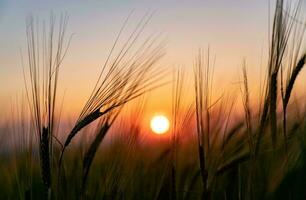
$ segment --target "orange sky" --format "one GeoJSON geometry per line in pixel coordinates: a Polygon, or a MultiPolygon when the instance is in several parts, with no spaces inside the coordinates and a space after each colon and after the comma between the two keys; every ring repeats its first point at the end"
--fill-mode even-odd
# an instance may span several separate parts
{"type": "MultiPolygon", "coordinates": [[[[247,59],[250,82],[251,95],[256,97],[259,81],[260,66],[266,67],[268,47],[267,43],[268,35],[268,4],[266,0],[250,1],[241,0],[233,1],[224,0],[220,1],[202,1],[197,0],[189,1],[128,1],[123,3],[107,1],[68,1],[64,3],[57,1],[46,3],[33,0],[25,2],[0,1],[1,12],[0,21],[0,60],[1,64],[0,71],[1,84],[0,89],[0,111],[9,112],[10,101],[20,95],[24,89],[21,64],[20,49],[26,55],[25,34],[25,18],[30,12],[41,19],[47,17],[52,9],[57,14],[65,10],[70,16],[68,27],[68,33],[75,33],[73,40],[61,71],[59,83],[59,100],[65,92],[64,112],[68,115],[77,115],[88,97],[118,31],[130,11],[135,8],[126,33],[131,31],[136,22],[148,11],[157,10],[143,36],[144,37],[152,33],[162,33],[162,37],[167,41],[167,53],[158,66],[166,69],[178,67],[183,67],[188,74],[192,76],[193,61],[200,46],[205,50],[210,46],[212,58],[216,55],[214,93],[216,98],[225,90],[239,93],[239,78],[243,59],[247,59]]],[[[157,112],[171,113],[171,84],[151,92],[148,96],[148,116],[157,112]]],[[[306,75],[301,75],[298,80],[300,87],[306,84],[306,75]]],[[[189,85],[191,95],[193,91],[193,85],[191,81],[189,85]]],[[[172,74],[170,73],[166,80],[172,80],[172,74]]]]}

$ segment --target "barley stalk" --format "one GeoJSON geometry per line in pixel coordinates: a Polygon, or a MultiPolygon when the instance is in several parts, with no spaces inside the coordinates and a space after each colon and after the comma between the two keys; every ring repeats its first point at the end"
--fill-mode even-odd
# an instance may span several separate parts
{"type": "Polygon", "coordinates": [[[251,114],[249,102],[249,92],[248,81],[246,68],[246,64],[244,61],[243,70],[243,75],[244,89],[243,94],[244,92],[244,97],[243,101],[245,113],[245,121],[247,128],[248,139],[249,145],[250,150],[252,155],[254,154],[254,145],[252,133],[251,116],[251,114]]]}
{"type": "Polygon", "coordinates": [[[203,186],[203,191],[202,198],[206,199],[210,199],[210,194],[208,186],[208,175],[207,162],[209,154],[210,146],[210,113],[209,109],[210,109],[212,82],[212,72],[210,69],[211,65],[210,61],[209,48],[208,50],[208,54],[206,66],[204,63],[203,53],[199,49],[199,54],[196,60],[194,71],[194,75],[195,79],[194,81],[195,91],[196,113],[197,136],[198,146],[198,154],[201,174],[203,186]]]}
{"type": "Polygon", "coordinates": [[[158,36],[154,37],[150,36],[138,47],[136,49],[136,43],[141,34],[151,18],[151,14],[142,18],[127,40],[122,46],[118,55],[113,56],[113,51],[116,47],[122,33],[130,16],[127,19],[121,29],[116,39],[108,57],[102,69],[95,86],[88,100],[83,108],[79,117],[75,125],[68,135],[61,153],[59,161],[59,168],[60,168],[65,150],[75,136],[79,131],[99,118],[115,110],[119,109],[128,102],[159,86],[155,83],[165,75],[163,71],[156,69],[156,64],[164,54],[163,49],[164,44],[162,43],[154,44],[157,42],[158,36]],[[132,51],[133,48],[137,50],[132,51]],[[111,57],[115,57],[112,60],[111,57]]]}
{"type": "Polygon", "coordinates": [[[299,12],[300,6],[300,0],[294,9],[290,9],[290,3],[288,6],[288,13],[284,13],[284,0],[277,0],[272,29],[270,49],[269,52],[268,75],[268,83],[266,87],[266,93],[263,110],[262,110],[259,130],[257,140],[255,151],[255,154],[257,154],[259,150],[259,144],[260,146],[262,136],[265,129],[267,119],[269,118],[270,130],[273,144],[274,148],[276,144],[278,130],[277,129],[277,112],[278,82],[278,78],[279,70],[283,64],[284,56],[288,46],[289,40],[291,36],[293,27],[294,27],[295,19],[299,12]],[[290,15],[290,19],[288,16],[285,15],[290,15]]]}
{"type": "Polygon", "coordinates": [[[50,199],[51,183],[51,176],[50,157],[50,150],[49,143],[50,145],[49,139],[50,141],[48,130],[48,128],[43,127],[42,133],[42,137],[40,143],[40,154],[41,166],[42,170],[41,171],[42,175],[42,179],[43,183],[46,188],[48,199],[50,199]]]}
{"type": "Polygon", "coordinates": [[[51,165],[53,148],[52,145],[53,132],[56,125],[55,114],[59,69],[70,45],[71,37],[66,44],[65,37],[66,28],[68,17],[62,14],[58,28],[58,36],[57,41],[54,40],[55,34],[55,18],[51,14],[48,35],[46,30],[45,23],[43,23],[42,34],[39,28],[34,26],[34,18],[29,16],[26,29],[27,36],[28,54],[28,71],[24,70],[24,77],[26,93],[34,128],[38,139],[40,159],[41,176],[43,184],[47,191],[46,199],[51,199],[51,185],[52,181],[51,176],[52,172],[51,165]]]}
{"type": "Polygon", "coordinates": [[[90,168],[97,150],[101,143],[103,139],[110,127],[110,124],[106,121],[100,125],[101,127],[97,134],[95,138],[89,147],[86,153],[85,154],[83,161],[83,168],[82,183],[81,194],[83,196],[85,194],[86,186],[87,179],[90,168]]]}

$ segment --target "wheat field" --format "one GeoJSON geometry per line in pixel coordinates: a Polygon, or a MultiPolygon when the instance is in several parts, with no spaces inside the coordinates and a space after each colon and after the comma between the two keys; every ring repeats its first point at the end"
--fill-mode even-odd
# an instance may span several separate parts
{"type": "Polygon", "coordinates": [[[188,73],[183,67],[176,67],[169,69],[160,68],[160,61],[167,56],[166,43],[158,33],[144,38],[143,33],[154,16],[150,12],[139,19],[130,34],[125,31],[132,14],[127,17],[118,33],[114,35],[115,40],[102,66],[89,95],[75,120],[65,121],[63,109],[63,97],[59,92],[61,85],[59,78],[61,71],[65,66],[64,61],[74,41],[73,36],[69,31],[68,14],[52,15],[41,23],[31,16],[26,19],[25,35],[27,43],[26,53],[21,55],[24,87],[18,98],[12,98],[10,111],[0,123],[0,199],[185,199],[306,199],[306,105],[302,90],[295,90],[296,83],[305,70],[306,50],[304,43],[306,25],[302,15],[304,11],[301,0],[296,3],[277,0],[269,28],[268,61],[263,70],[263,79],[258,81],[260,92],[254,98],[247,60],[243,61],[240,67],[238,82],[239,92],[225,91],[219,96],[214,93],[219,84],[214,74],[216,59],[211,52],[212,48],[199,48],[193,58],[192,73],[188,73]],[[149,100],[160,98],[149,93],[165,86],[170,86],[171,115],[166,123],[167,134],[162,135],[152,134],[152,130],[144,127],[143,123],[149,100]],[[300,98],[295,98],[295,93],[301,93],[300,98]],[[125,41],[120,40],[125,35],[125,41]]]}

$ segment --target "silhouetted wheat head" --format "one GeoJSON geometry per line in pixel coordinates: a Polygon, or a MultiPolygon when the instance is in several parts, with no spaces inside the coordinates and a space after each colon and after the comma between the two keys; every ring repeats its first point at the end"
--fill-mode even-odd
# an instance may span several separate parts
{"type": "MultiPolygon", "coordinates": [[[[59,160],[59,169],[60,171],[63,156],[66,148],[79,131],[99,118],[104,117],[114,119],[125,104],[134,99],[142,95],[146,92],[164,84],[159,82],[165,74],[164,69],[157,69],[157,62],[164,56],[164,43],[159,41],[159,36],[150,36],[143,41],[138,45],[137,43],[141,34],[151,19],[152,14],[149,14],[141,19],[127,39],[119,48],[119,53],[114,55],[114,50],[118,47],[121,35],[124,31],[130,16],[126,20],[119,33],[99,75],[98,79],[90,96],[82,110],[74,126],[66,138],[59,160]]],[[[101,131],[96,136],[96,138],[89,149],[88,156],[84,162],[84,173],[83,182],[85,184],[89,168],[96,150],[107,131],[101,131]]],[[[106,124],[100,127],[104,127],[105,125],[110,126],[113,122],[105,122],[106,124]]],[[[108,130],[109,128],[102,128],[102,130],[108,130]]]]}
{"type": "Polygon", "coordinates": [[[209,108],[211,101],[212,72],[211,69],[209,50],[208,50],[206,59],[207,63],[205,63],[204,55],[201,49],[195,61],[194,74],[195,97],[196,107],[196,118],[197,130],[198,152],[200,167],[201,174],[203,187],[203,191],[202,198],[209,199],[208,179],[207,158],[209,154],[210,146],[210,112],[209,108]]]}
{"type": "Polygon", "coordinates": [[[67,42],[65,38],[67,21],[68,19],[67,15],[61,15],[60,22],[56,30],[55,17],[51,14],[48,27],[44,22],[41,29],[38,22],[31,15],[27,21],[26,32],[27,36],[28,70],[24,70],[24,76],[27,96],[37,138],[39,142],[42,180],[46,188],[48,199],[51,199],[51,167],[52,145],[53,132],[56,124],[55,116],[58,78],[59,74],[59,69],[67,52],[71,37],[67,42]]]}
{"type": "Polygon", "coordinates": [[[163,55],[163,43],[155,44],[157,38],[148,37],[140,46],[139,45],[134,53],[131,48],[135,48],[136,42],[151,17],[147,16],[142,19],[126,41],[122,46],[119,53],[110,61],[111,58],[120,36],[125,27],[127,20],[120,31],[107,59],[103,67],[95,86],[78,119],[73,129],[72,129],[65,142],[65,147],[68,146],[72,138],[84,127],[97,119],[103,115],[123,105],[129,101],[144,94],[147,91],[157,86],[156,81],[160,79],[163,74],[159,73],[162,71],[156,69],[156,63],[163,55]]]}
{"type": "MultiPolygon", "coordinates": [[[[213,85],[215,59],[211,57],[209,48],[204,52],[201,48],[196,56],[193,67],[193,89],[194,95],[190,95],[190,89],[185,71],[181,68],[175,71],[172,88],[171,127],[165,143],[154,143],[155,136],[143,134],[147,131],[142,129],[145,105],[143,94],[164,84],[163,79],[167,71],[157,65],[165,53],[164,44],[159,35],[154,34],[142,39],[146,26],[151,21],[152,13],[147,14],[139,21],[128,35],[126,40],[122,39],[131,17],[127,17],[114,42],[93,88],[88,98],[62,144],[55,135],[59,127],[58,107],[57,106],[59,71],[70,43],[71,38],[66,39],[67,15],[61,15],[58,26],[52,14],[48,23],[41,23],[32,17],[28,17],[26,30],[27,42],[27,63],[23,62],[26,91],[33,129],[19,130],[12,124],[13,133],[33,132],[38,142],[38,151],[29,150],[29,162],[35,161],[35,152],[39,153],[39,177],[44,189],[44,199],[65,199],[69,198],[86,199],[229,199],[266,199],[287,187],[286,183],[294,183],[290,178],[301,178],[294,175],[298,171],[302,171],[306,163],[305,154],[305,111],[300,111],[301,106],[292,99],[297,80],[306,62],[306,52],[303,45],[306,26],[301,19],[301,0],[295,4],[291,1],[277,0],[269,44],[268,62],[266,68],[266,79],[263,85],[263,98],[258,109],[253,106],[252,89],[246,61],[243,62],[241,80],[239,84],[242,97],[241,113],[236,109],[237,95],[231,91],[222,93],[220,97],[215,97],[218,90],[213,85]],[[68,151],[76,137],[82,130],[84,137],[90,135],[88,143],[81,141],[79,146],[68,151]],[[54,148],[53,139],[60,144],[60,149],[54,148]],[[292,106],[295,110],[294,116],[290,115],[292,106]],[[140,100],[133,104],[129,102],[136,99],[140,100]],[[127,116],[123,111],[129,111],[127,116]]],[[[24,193],[19,198],[32,198],[32,192],[36,189],[34,172],[33,179],[24,184],[19,184],[18,176],[22,170],[16,168],[13,175],[17,181],[12,182],[13,188],[24,193]]],[[[25,127],[22,114],[15,116],[19,111],[16,106],[16,112],[12,109],[12,120],[21,121],[21,128],[25,127]]],[[[0,173],[0,178],[10,179],[0,173]]],[[[20,151],[28,151],[20,145],[20,151]]],[[[27,166],[33,170],[34,163],[27,166]]],[[[5,182],[0,180],[0,189],[5,182]]],[[[19,163],[16,155],[14,164],[19,163]]],[[[289,191],[291,196],[295,192],[289,191]]]]}
{"type": "MultiPolygon", "coordinates": [[[[284,60],[286,53],[290,55],[291,53],[295,58],[299,53],[299,48],[297,52],[289,48],[290,38],[294,37],[293,34],[293,30],[296,29],[296,26],[301,26],[296,21],[300,11],[301,5],[301,1],[298,1],[296,5],[292,8],[291,6],[292,2],[288,2],[285,8],[283,0],[279,0],[276,2],[276,6],[273,23],[270,46],[269,55],[268,69],[266,89],[266,95],[263,108],[261,115],[261,119],[260,123],[259,134],[257,141],[256,148],[256,152],[258,152],[261,139],[264,132],[265,131],[266,121],[269,120],[270,128],[270,132],[272,137],[272,141],[275,147],[278,133],[277,127],[277,123],[278,81],[279,72],[281,68],[284,64],[284,60]]],[[[293,46],[299,47],[299,44],[295,42],[301,42],[302,35],[304,34],[300,34],[296,40],[292,40],[293,46]]],[[[290,95],[290,91],[286,91],[287,94],[285,95],[284,108],[286,107],[286,101],[289,101],[290,95]]],[[[291,87],[288,82],[289,89],[291,87]]],[[[290,85],[295,82],[290,81],[292,82],[290,85]]]]}

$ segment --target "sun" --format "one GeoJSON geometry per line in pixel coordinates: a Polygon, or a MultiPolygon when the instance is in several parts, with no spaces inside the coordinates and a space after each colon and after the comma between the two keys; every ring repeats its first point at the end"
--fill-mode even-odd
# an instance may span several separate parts
{"type": "Polygon", "coordinates": [[[155,116],[151,119],[150,126],[153,132],[157,134],[162,134],[166,133],[169,129],[169,121],[167,117],[163,115],[157,115],[155,116]]]}

